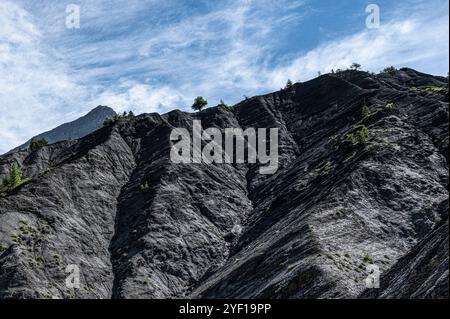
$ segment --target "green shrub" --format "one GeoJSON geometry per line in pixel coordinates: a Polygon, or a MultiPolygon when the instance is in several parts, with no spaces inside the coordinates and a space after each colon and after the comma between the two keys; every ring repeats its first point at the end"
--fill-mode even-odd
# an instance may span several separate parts
{"type": "Polygon", "coordinates": [[[10,179],[10,185],[13,189],[14,188],[21,184],[22,178],[22,173],[19,168],[18,168],[16,163],[15,162],[12,166],[9,179],[10,179]]]}
{"type": "Polygon", "coordinates": [[[327,162],[324,167],[323,169],[323,173],[326,174],[330,173],[332,169],[332,164],[329,162],[327,162]]]}
{"type": "Polygon", "coordinates": [[[395,67],[391,66],[386,68],[382,71],[382,73],[386,73],[391,74],[395,73],[398,70],[395,67]]]}
{"type": "Polygon", "coordinates": [[[103,127],[105,127],[109,126],[122,119],[131,118],[135,116],[133,112],[131,110],[127,113],[125,110],[122,114],[117,114],[115,115],[111,118],[106,118],[103,123],[103,127]]]}
{"type": "Polygon", "coordinates": [[[369,108],[365,103],[362,109],[362,115],[363,119],[370,117],[372,114],[369,108]]]}
{"type": "Polygon", "coordinates": [[[33,138],[30,143],[30,150],[32,151],[36,151],[42,148],[43,147],[48,145],[48,141],[45,139],[43,139],[33,138]]]}
{"type": "Polygon", "coordinates": [[[150,188],[150,186],[148,182],[146,182],[140,185],[140,190],[143,191],[144,191],[150,188]]]}
{"type": "Polygon", "coordinates": [[[361,68],[361,64],[357,63],[352,63],[352,65],[350,67],[351,70],[355,70],[355,71],[360,69],[361,68]]]}
{"type": "Polygon", "coordinates": [[[373,263],[373,258],[371,256],[367,255],[365,255],[363,259],[363,260],[365,263],[369,263],[369,264],[373,263]]]}
{"type": "Polygon", "coordinates": [[[354,144],[363,144],[367,143],[369,137],[369,133],[368,128],[364,125],[358,125],[354,127],[355,129],[354,133],[347,134],[347,139],[351,141],[354,144]]]}
{"type": "Polygon", "coordinates": [[[15,162],[13,164],[9,174],[7,176],[3,177],[1,183],[0,187],[0,191],[5,191],[7,192],[27,183],[31,180],[27,179],[23,179],[22,177],[22,173],[15,162]]]}
{"type": "Polygon", "coordinates": [[[388,101],[385,106],[386,109],[391,110],[394,108],[394,103],[389,101],[388,101]]]}
{"type": "Polygon", "coordinates": [[[200,111],[208,104],[207,100],[202,97],[203,96],[199,96],[194,100],[194,104],[192,105],[192,109],[195,111],[200,111]]]}
{"type": "Polygon", "coordinates": [[[229,108],[229,105],[228,105],[221,99],[219,104],[218,105],[225,108],[229,108]]]}
{"type": "Polygon", "coordinates": [[[293,83],[289,78],[286,84],[285,89],[289,89],[293,87],[293,83]]]}
{"type": "Polygon", "coordinates": [[[236,107],[234,106],[230,106],[227,104],[221,99],[219,105],[220,106],[224,108],[233,113],[236,111],[236,107]]]}
{"type": "Polygon", "coordinates": [[[422,86],[418,88],[418,89],[429,92],[441,94],[448,95],[448,88],[444,87],[432,86],[422,86]]]}

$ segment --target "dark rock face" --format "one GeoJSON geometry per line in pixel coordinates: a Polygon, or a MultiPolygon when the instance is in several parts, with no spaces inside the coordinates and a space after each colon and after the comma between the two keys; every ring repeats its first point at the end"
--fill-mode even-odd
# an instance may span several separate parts
{"type": "MultiPolygon", "coordinates": [[[[93,132],[102,126],[103,123],[106,119],[114,117],[116,114],[114,110],[106,106],[98,106],[82,117],[74,121],[63,124],[47,132],[42,133],[34,138],[46,139],[50,144],[65,140],[72,140],[81,138],[93,132]]],[[[27,149],[30,145],[31,139],[30,140],[7,153],[12,153],[19,150],[27,149]]]]}
{"type": "Polygon", "coordinates": [[[0,200],[0,298],[40,298],[45,297],[88,298],[308,298],[401,297],[441,297],[448,293],[448,241],[448,197],[448,95],[421,88],[425,86],[448,87],[447,79],[422,74],[409,68],[391,74],[372,75],[354,71],[320,77],[287,90],[248,99],[237,105],[235,113],[218,106],[195,114],[174,111],[164,115],[148,114],[122,119],[77,141],[65,141],[45,147],[35,152],[20,152],[0,157],[0,175],[6,173],[15,161],[31,182],[4,195],[0,200]],[[201,120],[204,128],[279,128],[279,170],[273,175],[260,175],[257,164],[175,164],[170,161],[170,131],[176,127],[192,128],[192,120],[201,120]],[[378,265],[382,272],[382,291],[365,291],[366,264],[378,265]],[[70,264],[80,265],[81,289],[67,289],[65,267],[70,264]],[[352,143],[348,137],[356,125],[365,125],[370,133],[366,143],[352,143]],[[402,286],[420,280],[421,284],[402,293],[402,286]],[[363,104],[369,105],[371,116],[362,119],[363,104]]]}

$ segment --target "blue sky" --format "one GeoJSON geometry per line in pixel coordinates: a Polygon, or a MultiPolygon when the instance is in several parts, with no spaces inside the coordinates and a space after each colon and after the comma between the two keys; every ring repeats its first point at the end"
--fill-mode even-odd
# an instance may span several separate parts
{"type": "Polygon", "coordinates": [[[50,1],[0,0],[0,154],[37,134],[80,116],[99,104],[112,106],[116,111],[132,110],[136,113],[153,112],[166,112],[175,108],[188,110],[195,96],[202,95],[214,106],[221,98],[230,104],[238,102],[245,95],[250,96],[274,91],[283,86],[288,78],[303,81],[337,68],[346,68],[353,62],[360,62],[365,70],[378,71],[388,65],[412,67],[431,74],[447,75],[449,59],[449,30],[448,19],[449,5],[447,0],[364,1],[360,0],[333,1],[329,0],[241,0],[209,1],[112,0],[50,1]],[[381,27],[377,29],[366,29],[366,5],[376,3],[381,8],[381,27]],[[66,7],[70,4],[80,5],[80,29],[66,29],[66,7]]]}

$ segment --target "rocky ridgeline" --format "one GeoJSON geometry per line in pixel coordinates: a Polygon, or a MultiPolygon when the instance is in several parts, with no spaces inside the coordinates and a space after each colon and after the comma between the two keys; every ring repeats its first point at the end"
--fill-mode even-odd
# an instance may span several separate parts
{"type": "Polygon", "coordinates": [[[194,114],[177,111],[162,115],[150,114],[122,118],[81,139],[52,144],[34,152],[22,151],[0,157],[0,175],[5,175],[16,162],[28,181],[0,195],[0,298],[369,298],[448,297],[448,92],[448,79],[422,74],[409,68],[377,75],[354,71],[329,74],[272,94],[250,98],[232,108],[214,107],[194,114]],[[257,164],[175,164],[170,161],[170,131],[176,127],[191,128],[193,120],[201,120],[203,127],[236,128],[262,127],[279,129],[280,168],[275,175],[260,175],[257,164]],[[376,264],[382,272],[381,289],[366,290],[367,264],[376,264]],[[80,265],[81,289],[67,289],[65,267],[70,264],[80,265]],[[364,104],[370,109],[363,116],[364,104]]]}
{"type": "MultiPolygon", "coordinates": [[[[97,106],[87,114],[71,122],[65,123],[51,130],[38,135],[33,138],[38,139],[44,139],[50,143],[55,143],[60,141],[78,139],[87,135],[93,132],[102,126],[105,120],[109,118],[113,118],[116,114],[114,110],[106,106],[97,106]]],[[[8,152],[8,154],[29,148],[32,138],[30,140],[8,152]]]]}

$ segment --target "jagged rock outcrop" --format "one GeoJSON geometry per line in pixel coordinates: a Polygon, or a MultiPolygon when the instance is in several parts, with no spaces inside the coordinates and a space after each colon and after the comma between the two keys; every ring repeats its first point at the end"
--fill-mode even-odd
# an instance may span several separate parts
{"type": "MultiPolygon", "coordinates": [[[[116,114],[114,110],[106,106],[97,106],[87,114],[71,122],[63,124],[47,132],[41,133],[33,138],[44,139],[50,143],[54,143],[65,140],[72,140],[81,138],[93,132],[102,126],[106,119],[113,118],[116,114]]],[[[21,150],[27,149],[31,142],[31,138],[30,140],[8,152],[11,153],[21,150]]]]}
{"type": "MultiPolygon", "coordinates": [[[[221,107],[214,107],[195,114],[175,111],[163,115],[151,114],[123,118],[79,140],[56,143],[34,152],[17,152],[0,158],[0,175],[5,174],[16,161],[29,182],[3,195],[0,201],[0,298],[30,297],[106,298],[353,298],[365,293],[366,264],[377,264],[383,273],[395,273],[381,297],[398,297],[399,289],[421,271],[407,271],[416,267],[412,262],[419,257],[423,262],[437,255],[448,258],[448,229],[438,228],[449,217],[441,207],[448,207],[448,92],[447,79],[425,75],[410,69],[403,69],[394,73],[377,75],[353,71],[325,75],[308,82],[295,84],[293,88],[244,100],[231,110],[221,107]],[[192,128],[192,120],[201,120],[203,128],[279,128],[279,169],[274,175],[260,175],[257,164],[175,164],[170,161],[170,131],[176,127],[192,128]],[[82,289],[66,289],[64,267],[69,264],[79,264],[82,275],[82,289]],[[357,143],[350,135],[361,128],[360,124],[368,129],[368,139],[357,143]],[[439,241],[429,247],[422,242],[439,231],[439,241]],[[372,113],[363,119],[362,108],[365,103],[372,113]]],[[[434,268],[424,268],[423,276],[432,279],[407,296],[425,297],[445,294],[449,289],[441,284],[449,272],[440,256],[436,262],[447,272],[439,272],[439,280],[435,280],[434,268]]]]}

